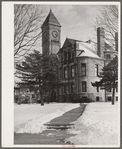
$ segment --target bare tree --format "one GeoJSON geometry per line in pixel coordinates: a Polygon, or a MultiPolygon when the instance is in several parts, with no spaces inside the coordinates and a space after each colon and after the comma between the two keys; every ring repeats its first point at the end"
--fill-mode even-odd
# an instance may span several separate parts
{"type": "Polygon", "coordinates": [[[118,32],[118,6],[116,5],[104,5],[104,7],[103,5],[101,9],[99,9],[99,13],[100,12],[98,15],[96,19],[96,24],[95,28],[97,28],[99,25],[99,27],[103,27],[105,30],[106,35],[105,37],[107,42],[112,46],[116,45],[115,44],[115,33],[118,32]]]}
{"type": "Polygon", "coordinates": [[[40,38],[41,34],[41,21],[43,20],[44,16],[41,14],[44,13],[40,10],[39,5],[35,5],[19,4],[15,4],[14,7],[14,54],[15,62],[22,57],[30,50],[35,46],[36,46],[37,40],[40,38]]]}

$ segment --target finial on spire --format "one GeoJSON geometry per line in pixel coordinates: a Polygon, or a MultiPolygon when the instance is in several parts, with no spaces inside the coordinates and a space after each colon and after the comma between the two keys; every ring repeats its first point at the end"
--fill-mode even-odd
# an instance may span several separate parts
{"type": "Polygon", "coordinates": [[[50,12],[52,12],[52,9],[50,9],[50,12]]]}

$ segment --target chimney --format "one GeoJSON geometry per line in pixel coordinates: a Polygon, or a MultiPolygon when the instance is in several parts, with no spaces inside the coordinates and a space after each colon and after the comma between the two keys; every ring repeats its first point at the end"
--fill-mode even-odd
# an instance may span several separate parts
{"type": "Polygon", "coordinates": [[[116,32],[115,35],[115,50],[118,51],[118,32],[116,32]]]}
{"type": "Polygon", "coordinates": [[[105,32],[103,27],[98,27],[97,30],[97,55],[102,58],[104,58],[104,54],[105,46],[104,48],[105,44],[105,32]]]}

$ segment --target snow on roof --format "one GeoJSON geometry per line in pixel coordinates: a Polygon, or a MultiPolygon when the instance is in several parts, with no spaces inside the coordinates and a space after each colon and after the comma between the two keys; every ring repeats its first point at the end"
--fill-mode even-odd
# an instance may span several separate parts
{"type": "Polygon", "coordinates": [[[90,44],[83,42],[79,42],[79,50],[84,50],[84,52],[83,52],[78,56],[81,57],[90,57],[102,59],[95,53],[95,50],[91,49],[91,44],[90,44]]]}
{"type": "Polygon", "coordinates": [[[74,46],[77,42],[79,45],[79,49],[77,50],[83,50],[85,51],[81,53],[78,57],[89,57],[101,59],[96,53],[95,47],[93,42],[93,45],[92,43],[88,43],[84,41],[77,40],[69,38],[66,38],[66,39],[63,46],[59,51],[59,54],[63,49],[64,48],[65,48],[69,46],[70,44],[74,46]]]}
{"type": "Polygon", "coordinates": [[[108,49],[104,51],[105,53],[109,52],[110,53],[116,53],[118,52],[114,50],[110,50],[108,49]]]}

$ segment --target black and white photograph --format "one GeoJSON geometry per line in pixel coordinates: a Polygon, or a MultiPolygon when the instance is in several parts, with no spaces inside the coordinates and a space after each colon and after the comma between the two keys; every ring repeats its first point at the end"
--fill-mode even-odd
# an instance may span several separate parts
{"type": "Polygon", "coordinates": [[[33,2],[20,1],[18,2],[3,2],[2,5],[2,53],[3,67],[2,71],[3,75],[2,98],[2,146],[5,147],[87,147],[120,147],[120,61],[121,57],[120,52],[120,2],[33,2]]]}

